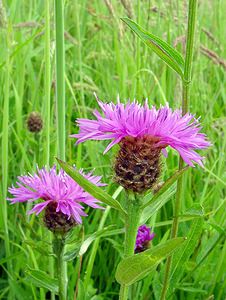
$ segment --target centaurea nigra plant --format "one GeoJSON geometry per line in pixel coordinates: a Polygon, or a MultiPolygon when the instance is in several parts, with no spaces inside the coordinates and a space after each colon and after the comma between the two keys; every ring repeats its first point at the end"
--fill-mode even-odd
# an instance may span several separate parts
{"type": "MultiPolygon", "coordinates": [[[[59,295],[61,300],[65,300],[67,292],[67,283],[64,276],[63,259],[66,235],[73,227],[82,223],[82,217],[87,216],[87,215],[84,211],[84,205],[87,205],[93,208],[102,208],[99,201],[89,194],[81,187],[66,173],[61,168],[58,173],[54,165],[49,171],[45,168],[37,169],[37,173],[33,175],[29,174],[27,175],[19,176],[15,186],[9,187],[9,192],[13,197],[7,199],[13,204],[27,202],[40,202],[33,207],[28,213],[29,214],[35,213],[37,216],[42,212],[44,213],[43,220],[45,225],[50,231],[54,233],[53,248],[57,258],[57,265],[59,281],[59,295]]],[[[100,182],[101,178],[100,176],[95,176],[91,173],[85,174],[81,171],[80,172],[87,180],[97,186],[102,186],[106,185],[100,182]]]]}
{"type": "MultiPolygon", "coordinates": [[[[124,254],[125,258],[133,255],[135,245],[137,230],[139,225],[143,204],[143,194],[155,185],[160,175],[161,170],[160,165],[161,165],[160,158],[162,153],[167,156],[166,148],[169,146],[177,151],[183,160],[190,166],[194,167],[194,163],[201,165],[204,158],[195,150],[204,149],[210,146],[210,142],[206,138],[205,134],[201,133],[201,126],[199,120],[189,113],[183,115],[181,110],[173,110],[167,106],[156,109],[153,105],[151,108],[146,100],[144,106],[135,101],[124,104],[119,101],[116,105],[112,103],[104,103],[97,99],[102,112],[102,114],[96,110],[93,113],[97,120],[83,119],[78,119],[79,133],[71,136],[78,139],[77,144],[89,140],[113,140],[106,148],[105,153],[116,144],[119,144],[120,148],[114,162],[115,181],[125,188],[127,195],[127,200],[125,209],[127,213],[125,220],[125,249],[124,254]]],[[[120,299],[127,299],[128,289],[127,285],[121,285],[120,299]]]]}

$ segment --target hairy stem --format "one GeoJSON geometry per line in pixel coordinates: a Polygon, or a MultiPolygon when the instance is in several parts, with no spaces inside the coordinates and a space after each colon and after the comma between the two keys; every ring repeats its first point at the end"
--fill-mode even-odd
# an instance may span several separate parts
{"type": "MultiPolygon", "coordinates": [[[[182,114],[185,115],[188,109],[189,96],[189,92],[191,80],[191,75],[192,61],[194,45],[194,38],[196,19],[197,0],[189,0],[189,6],[188,21],[187,30],[186,49],[185,66],[183,79],[182,102],[182,114]]],[[[175,238],[177,236],[179,220],[179,216],[181,203],[181,199],[183,180],[182,176],[178,179],[177,184],[176,198],[175,200],[174,215],[171,233],[171,238],[175,238]]],[[[164,300],[166,297],[169,281],[170,272],[172,261],[172,256],[167,259],[162,292],[161,296],[161,300],[164,300]]],[[[183,161],[180,157],[179,164],[179,170],[182,170],[183,166],[183,161]]]]}
{"type": "MultiPolygon", "coordinates": [[[[141,212],[140,203],[138,199],[134,196],[132,195],[128,195],[127,204],[127,210],[128,216],[126,217],[125,224],[125,239],[124,258],[125,258],[134,254],[134,249],[136,240],[137,232],[139,224],[141,212]]],[[[119,299],[122,300],[127,300],[128,298],[129,287],[125,285],[121,285],[119,299]]]]}
{"type": "Polygon", "coordinates": [[[68,283],[67,276],[67,264],[64,260],[63,257],[64,253],[65,241],[64,237],[62,236],[55,235],[53,242],[53,250],[56,255],[56,262],[58,278],[59,295],[59,299],[62,300],[66,300],[67,298],[67,287],[68,283]]]}

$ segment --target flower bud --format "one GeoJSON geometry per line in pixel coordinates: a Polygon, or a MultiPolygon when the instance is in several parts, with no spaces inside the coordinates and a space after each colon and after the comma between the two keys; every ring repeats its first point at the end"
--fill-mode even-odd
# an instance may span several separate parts
{"type": "Polygon", "coordinates": [[[145,225],[143,225],[138,228],[138,230],[136,240],[135,249],[135,253],[139,253],[144,251],[148,249],[149,247],[150,241],[154,238],[155,234],[153,233],[151,233],[151,228],[150,228],[145,225]]]}
{"type": "Polygon", "coordinates": [[[43,127],[43,122],[40,114],[36,112],[32,112],[28,117],[27,122],[27,126],[29,131],[32,132],[33,132],[37,133],[41,131],[43,127]]]}

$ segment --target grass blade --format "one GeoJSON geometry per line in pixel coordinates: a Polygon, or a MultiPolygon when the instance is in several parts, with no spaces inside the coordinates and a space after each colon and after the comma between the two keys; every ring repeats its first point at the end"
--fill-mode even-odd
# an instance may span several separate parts
{"type": "Polygon", "coordinates": [[[65,82],[64,78],[65,70],[65,62],[64,39],[64,17],[63,0],[55,0],[55,17],[56,39],[56,91],[57,113],[57,136],[58,154],[61,159],[65,160],[65,82]]]}

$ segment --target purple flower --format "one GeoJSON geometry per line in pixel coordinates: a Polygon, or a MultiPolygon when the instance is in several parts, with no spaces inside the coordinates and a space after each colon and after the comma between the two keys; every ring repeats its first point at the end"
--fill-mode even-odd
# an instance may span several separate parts
{"type": "Polygon", "coordinates": [[[138,138],[148,136],[159,139],[159,141],[155,146],[162,149],[163,154],[167,157],[167,152],[165,148],[169,146],[176,150],[188,165],[193,166],[193,162],[197,163],[202,166],[203,157],[196,153],[195,150],[207,148],[211,143],[206,139],[206,135],[200,132],[201,128],[199,120],[189,113],[182,116],[182,110],[177,110],[173,111],[168,106],[162,107],[158,110],[153,106],[149,108],[147,100],[143,106],[135,101],[124,104],[119,101],[116,105],[112,103],[106,104],[98,100],[98,103],[104,115],[101,115],[96,109],[93,113],[97,120],[82,119],[78,119],[77,123],[80,128],[79,133],[70,136],[77,138],[77,144],[78,144],[87,140],[112,140],[103,153],[106,153],[113,145],[120,143],[121,140],[128,136],[138,138]]]}
{"type": "MultiPolygon", "coordinates": [[[[85,204],[94,208],[103,208],[98,205],[99,201],[86,192],[69,176],[61,169],[57,174],[55,165],[50,170],[44,169],[37,169],[37,173],[33,175],[29,174],[24,176],[18,176],[17,187],[12,186],[9,190],[9,192],[14,198],[8,198],[12,204],[19,202],[32,202],[40,199],[44,201],[37,204],[28,212],[29,214],[34,213],[37,215],[42,212],[45,208],[50,207],[56,211],[56,213],[62,214],[68,218],[68,219],[73,218],[75,222],[82,223],[81,216],[87,216],[82,205],[80,204],[85,204]]],[[[93,173],[83,174],[81,170],[82,175],[91,182],[98,186],[103,186],[106,185],[100,182],[101,177],[91,175],[93,173]]]]}
{"type": "Polygon", "coordinates": [[[150,241],[154,238],[155,234],[153,233],[151,233],[151,228],[150,228],[145,225],[143,225],[138,228],[137,238],[136,236],[135,254],[146,250],[149,246],[150,241]]]}

